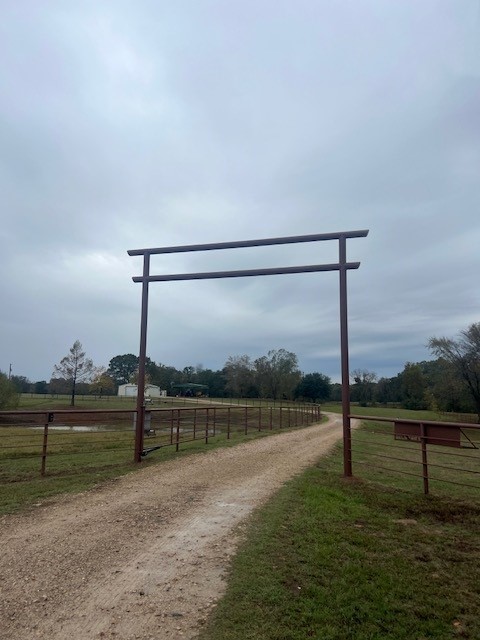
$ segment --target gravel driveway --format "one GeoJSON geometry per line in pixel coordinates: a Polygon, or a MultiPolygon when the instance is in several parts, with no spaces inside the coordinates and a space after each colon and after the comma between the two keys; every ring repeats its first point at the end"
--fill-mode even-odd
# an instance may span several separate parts
{"type": "Polygon", "coordinates": [[[62,497],[21,514],[6,516],[0,520],[1,539],[0,574],[0,640],[27,640],[38,638],[53,640],[134,639],[193,638],[224,590],[226,574],[240,534],[237,526],[287,480],[312,464],[341,437],[341,416],[332,415],[327,423],[251,441],[231,448],[219,449],[149,467],[82,494],[62,497]]]}

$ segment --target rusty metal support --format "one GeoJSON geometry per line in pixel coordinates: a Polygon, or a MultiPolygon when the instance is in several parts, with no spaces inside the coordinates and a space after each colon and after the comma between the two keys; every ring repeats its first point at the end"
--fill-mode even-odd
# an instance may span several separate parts
{"type": "Polygon", "coordinates": [[[423,482],[424,494],[427,495],[429,494],[429,483],[428,470],[427,447],[427,441],[425,424],[420,422],[421,442],[422,460],[423,478],[423,482]]]}
{"type": "Polygon", "coordinates": [[[131,250],[127,251],[129,256],[138,256],[147,253],[152,254],[162,254],[226,249],[251,247],[258,246],[266,246],[304,243],[309,242],[326,241],[338,239],[341,235],[350,238],[366,237],[369,230],[355,230],[357,231],[340,232],[336,232],[321,234],[315,234],[300,236],[281,237],[273,238],[244,241],[239,241],[191,245],[185,245],[155,248],[131,250]]]}
{"type": "Polygon", "coordinates": [[[179,451],[180,435],[180,410],[177,410],[176,430],[176,449],[177,453],[179,451]]]}
{"type": "Polygon", "coordinates": [[[139,360],[137,390],[137,403],[136,408],[137,414],[135,440],[135,447],[134,462],[141,462],[143,450],[144,438],[145,408],[145,383],[147,328],[148,310],[148,301],[149,285],[148,280],[150,264],[150,254],[146,253],[144,257],[142,291],[141,316],[140,341],[139,360]]]}
{"type": "MultiPolygon", "coordinates": [[[[149,282],[156,282],[179,281],[207,279],[219,279],[239,277],[260,276],[294,274],[332,271],[336,271],[340,270],[340,266],[335,263],[330,264],[312,265],[306,265],[295,267],[285,267],[228,271],[206,272],[199,272],[175,274],[155,275],[148,276],[146,279],[141,276],[136,276],[131,279],[136,283],[149,282]]],[[[345,263],[345,268],[352,269],[359,269],[360,262],[345,263]]]]}
{"type": "Polygon", "coordinates": [[[46,460],[47,456],[48,436],[48,425],[49,427],[48,419],[47,415],[47,419],[44,424],[43,441],[42,447],[41,476],[44,476],[46,472],[46,460]]]}
{"type": "Polygon", "coordinates": [[[342,408],[343,420],[343,446],[344,468],[344,477],[352,477],[351,425],[350,418],[349,357],[348,346],[348,324],[347,301],[347,274],[346,251],[346,236],[339,237],[339,257],[340,269],[339,273],[340,295],[340,329],[341,351],[342,408]]]}
{"type": "Polygon", "coordinates": [[[205,431],[205,444],[208,444],[209,430],[209,409],[207,406],[206,411],[205,431]]]}

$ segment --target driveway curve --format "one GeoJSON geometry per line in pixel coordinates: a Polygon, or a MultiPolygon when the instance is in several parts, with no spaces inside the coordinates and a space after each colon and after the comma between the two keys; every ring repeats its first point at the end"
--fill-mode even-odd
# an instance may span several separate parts
{"type": "Polygon", "coordinates": [[[3,517],[0,521],[1,538],[0,567],[0,639],[5,640],[21,639],[84,640],[98,638],[120,640],[178,638],[194,638],[224,590],[229,563],[239,540],[239,526],[254,509],[264,502],[286,481],[317,461],[342,435],[342,418],[332,414],[328,422],[243,443],[231,448],[218,449],[148,467],[82,494],[62,497],[22,513],[3,517]]]}

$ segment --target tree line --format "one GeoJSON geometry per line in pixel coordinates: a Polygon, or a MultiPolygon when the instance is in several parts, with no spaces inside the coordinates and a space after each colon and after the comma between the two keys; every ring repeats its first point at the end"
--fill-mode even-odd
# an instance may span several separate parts
{"type": "MultiPolygon", "coordinates": [[[[187,366],[180,370],[172,366],[154,362],[151,358],[146,358],[146,383],[156,385],[167,391],[167,395],[178,395],[178,390],[175,385],[186,383],[202,385],[208,388],[208,394],[213,397],[244,397],[249,398],[296,399],[321,402],[329,399],[331,381],[329,377],[320,373],[301,374],[296,354],[284,349],[279,349],[253,360],[248,355],[230,356],[221,370],[212,370],[201,365],[187,366]]],[[[69,394],[74,407],[76,395],[89,395],[103,396],[116,395],[120,385],[137,382],[139,358],[133,354],[123,354],[115,356],[110,360],[108,367],[96,367],[91,359],[87,357],[80,341],[76,340],[66,356],[54,368],[50,381],[32,382],[23,376],[13,376],[9,379],[0,372],[0,408],[14,407],[18,402],[18,393],[55,394],[69,394]],[[2,403],[1,383],[9,392],[2,403]]]]}
{"type": "MultiPolygon", "coordinates": [[[[457,338],[431,337],[427,345],[436,360],[405,364],[403,371],[391,378],[379,378],[375,372],[365,369],[352,370],[350,390],[351,401],[364,406],[396,404],[407,409],[429,409],[446,412],[477,413],[480,423],[480,323],[474,323],[460,333],[457,338]]],[[[246,355],[229,356],[221,370],[212,370],[200,364],[181,369],[155,362],[148,357],[146,363],[146,382],[163,388],[171,395],[176,395],[175,385],[186,383],[205,385],[211,397],[268,398],[324,402],[330,400],[338,402],[341,398],[341,385],[332,383],[329,377],[318,372],[304,374],[300,371],[297,355],[284,349],[278,349],[256,359],[246,355]]],[[[54,368],[50,381],[30,382],[25,376],[7,376],[0,372],[0,408],[15,407],[19,393],[70,394],[73,406],[76,394],[114,395],[122,384],[138,381],[138,355],[123,354],[112,357],[107,367],[95,367],[77,339],[66,356],[54,368]]]]}
{"type": "MultiPolygon", "coordinates": [[[[391,378],[378,378],[375,372],[367,370],[356,370],[352,372],[351,400],[365,406],[377,404],[383,405],[397,404],[406,409],[418,410],[427,409],[443,412],[468,413],[476,413],[480,423],[480,323],[475,323],[460,332],[457,338],[433,337],[428,340],[428,347],[433,355],[437,356],[436,360],[422,361],[417,363],[407,362],[402,372],[391,378]]],[[[332,396],[338,395],[338,389],[333,389],[332,396]]]]}

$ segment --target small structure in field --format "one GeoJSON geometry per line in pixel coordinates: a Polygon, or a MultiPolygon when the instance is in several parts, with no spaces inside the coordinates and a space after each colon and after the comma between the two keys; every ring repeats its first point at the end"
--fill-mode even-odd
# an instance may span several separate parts
{"type": "Polygon", "coordinates": [[[184,397],[193,397],[208,396],[208,387],[209,386],[195,383],[179,383],[171,385],[172,393],[184,397]]]}
{"type": "MultiPolygon", "coordinates": [[[[119,385],[118,392],[118,396],[127,397],[137,397],[137,385],[132,383],[126,383],[128,384],[119,385]]],[[[154,398],[166,397],[167,394],[165,390],[160,389],[160,387],[148,383],[145,387],[145,397],[154,398]]]]}

